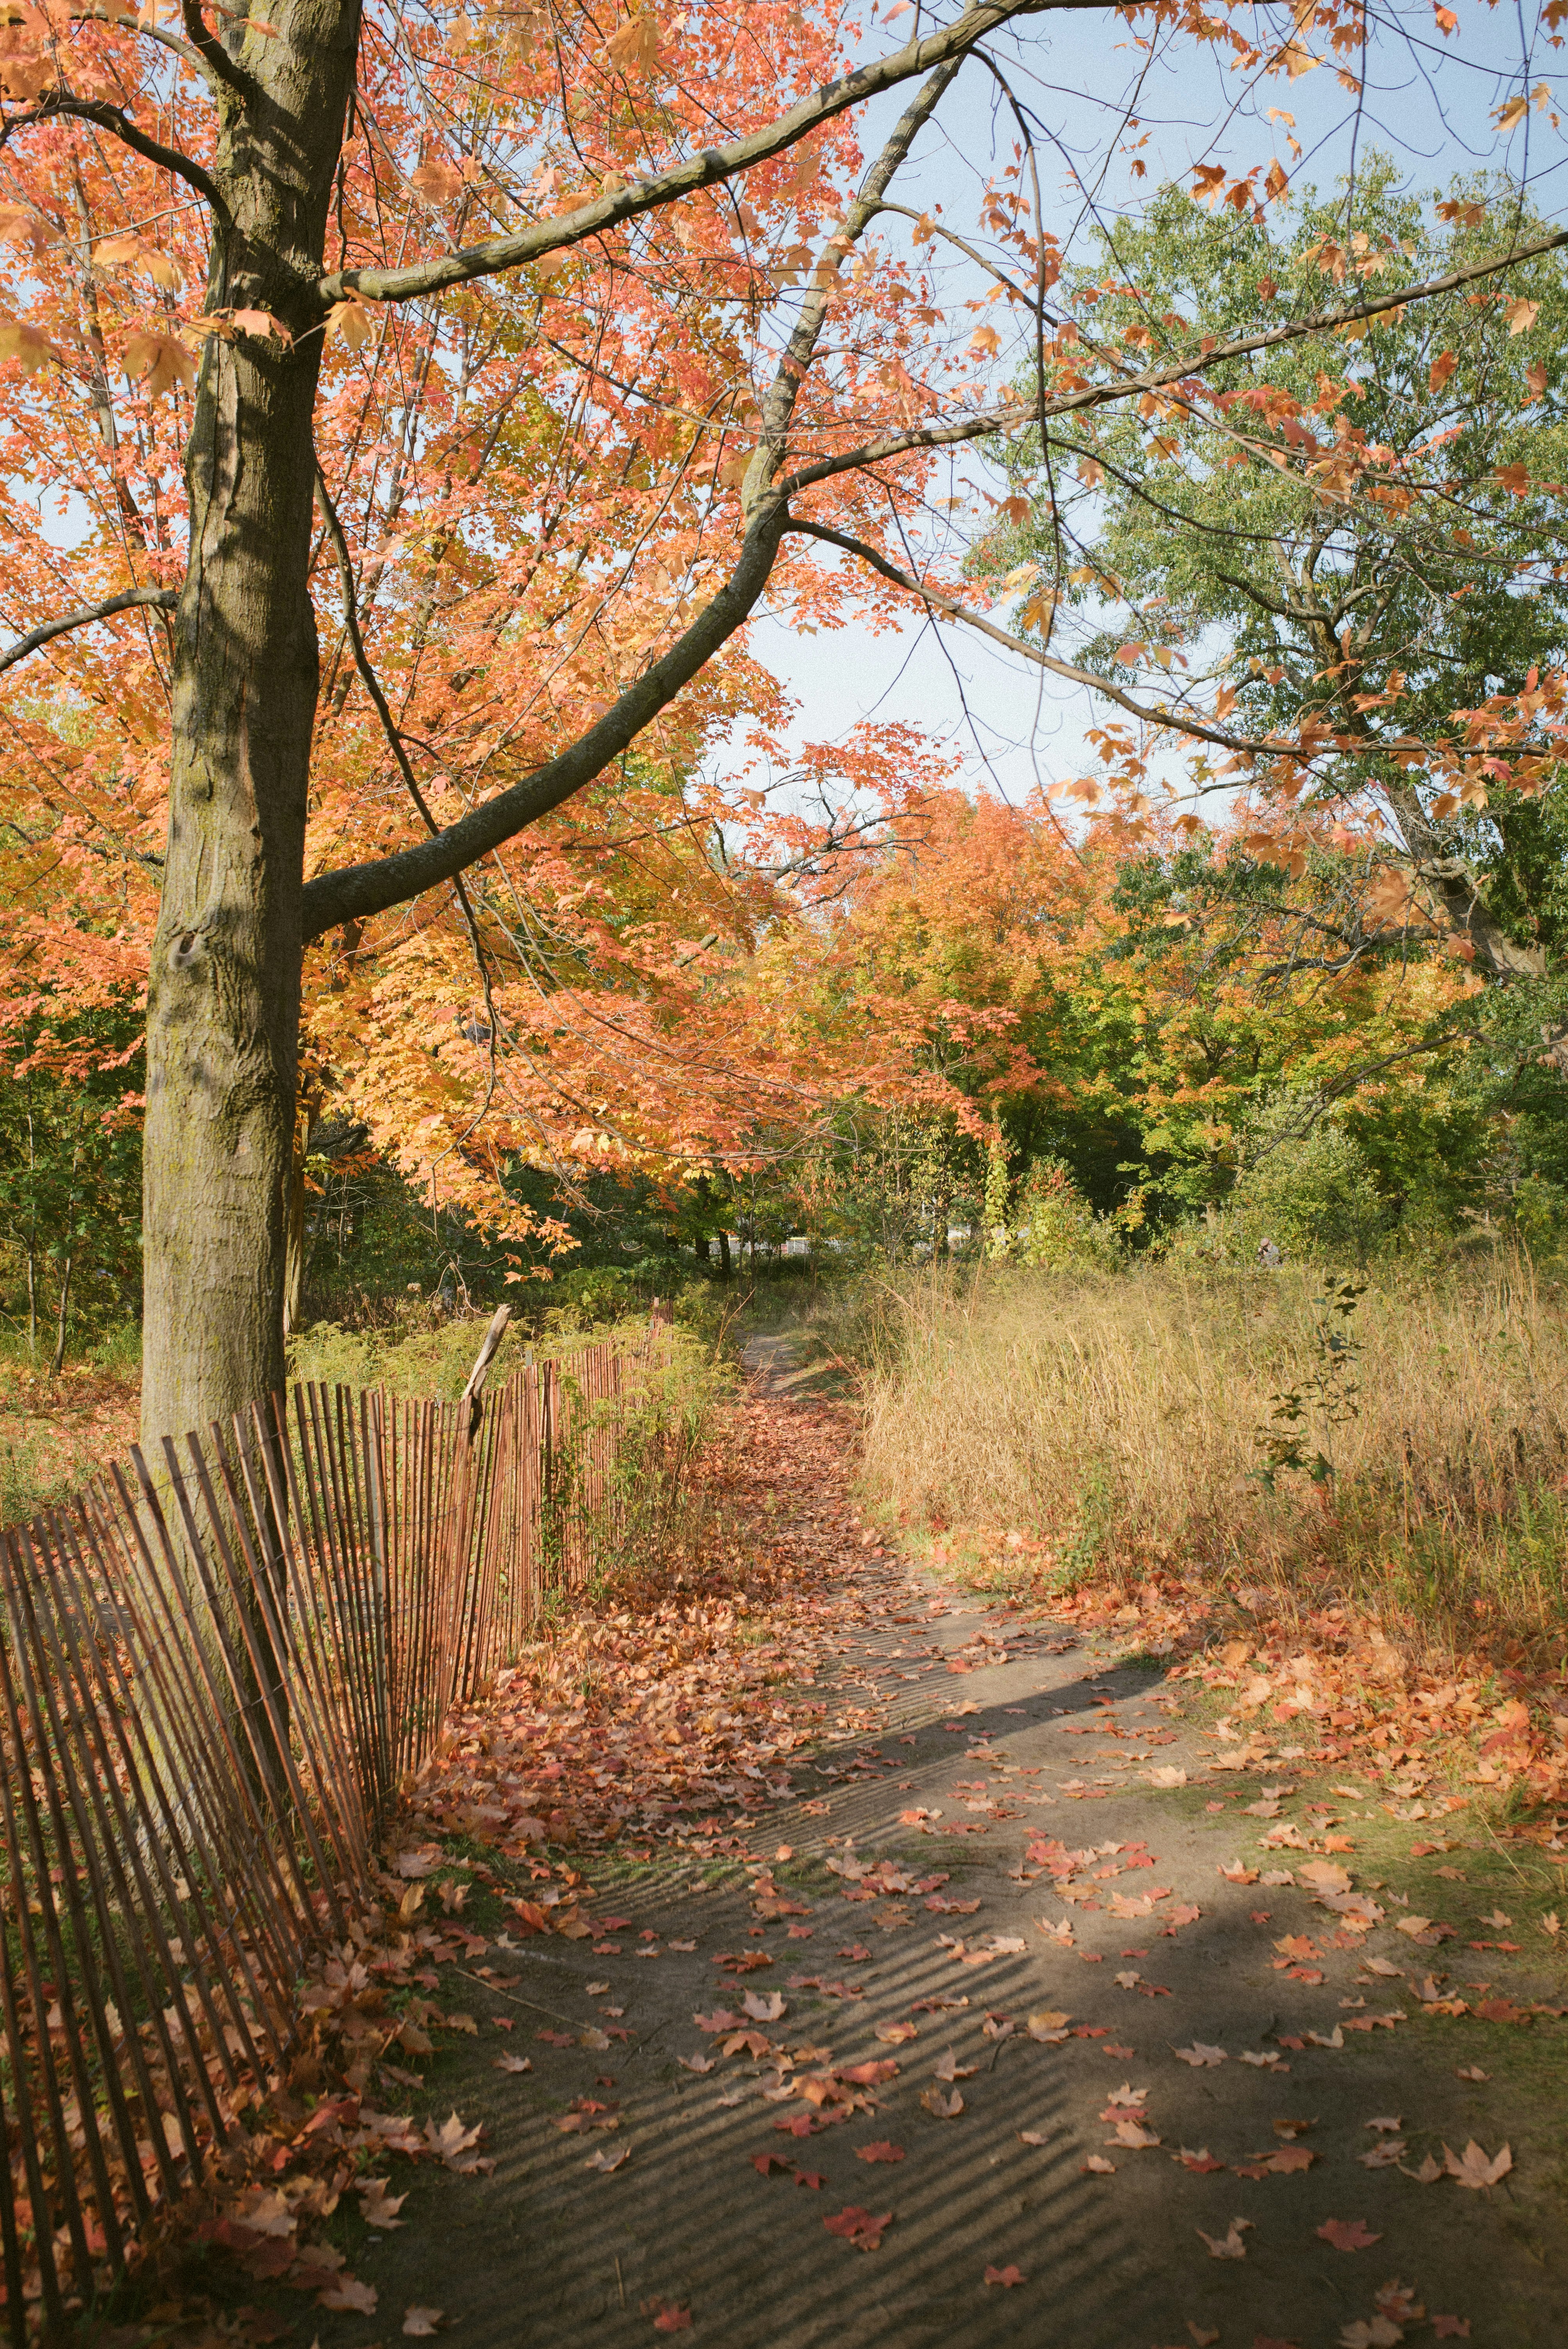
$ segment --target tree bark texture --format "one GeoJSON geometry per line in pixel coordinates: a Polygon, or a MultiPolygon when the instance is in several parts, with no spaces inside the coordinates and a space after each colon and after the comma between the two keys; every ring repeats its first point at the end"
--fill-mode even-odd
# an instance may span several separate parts
{"type": "Polygon", "coordinates": [[[236,78],[222,88],[215,179],[227,213],[216,219],[206,307],[266,310],[292,332],[293,343],[252,335],[207,343],[186,462],[191,512],[189,568],[176,615],[170,842],[149,989],[142,1427],[149,1439],[204,1426],[283,1384],[287,1191],[294,1136],[301,975],[303,858],[319,657],[308,582],[314,487],[313,418],[321,347],[317,285],[359,31],[356,0],[290,0],[268,12],[276,37],[246,39],[242,24],[228,36],[236,78]]]}

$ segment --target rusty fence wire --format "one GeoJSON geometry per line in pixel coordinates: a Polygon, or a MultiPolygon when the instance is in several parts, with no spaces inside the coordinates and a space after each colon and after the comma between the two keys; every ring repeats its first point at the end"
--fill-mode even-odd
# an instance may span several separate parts
{"type": "Polygon", "coordinates": [[[342,1935],[373,1895],[378,1835],[399,1790],[431,1757],[449,1708],[474,1697],[546,1613],[581,1592],[618,1529],[618,1449],[668,1351],[669,1330],[657,1317],[639,1336],[521,1369],[487,1398],[479,1391],[505,1317],[498,1316],[469,1390],[456,1404],[305,1383],[210,1431],[132,1452],[67,1502],[0,1534],[0,2116],[7,2159],[0,2185],[0,2286],[10,2343],[65,2337],[106,2280],[124,2270],[148,2221],[206,2173],[245,2111],[287,2067],[298,1979],[310,1946],[342,1935]]]}

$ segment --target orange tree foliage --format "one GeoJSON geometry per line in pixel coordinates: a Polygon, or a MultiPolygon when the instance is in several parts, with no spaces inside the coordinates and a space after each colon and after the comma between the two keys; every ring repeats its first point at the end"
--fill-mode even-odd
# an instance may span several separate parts
{"type": "MultiPolygon", "coordinates": [[[[226,543],[242,506],[211,492],[225,419],[304,367],[313,382],[318,520],[304,577],[322,645],[297,922],[307,942],[302,1091],[346,1092],[410,1174],[488,1217],[527,1224],[504,1190],[507,1160],[701,1164],[748,1123],[789,1120],[843,1092],[936,1083],[929,1054],[901,1054],[918,997],[883,991],[875,1026],[780,1013],[795,955],[816,956],[745,771],[779,750],[784,711],[742,632],[765,587],[773,610],[806,626],[943,602],[901,567],[926,526],[938,454],[984,440],[1024,413],[1016,388],[992,381],[1003,337],[972,303],[944,315],[925,216],[912,243],[882,217],[892,177],[963,58],[1039,2],[992,0],[867,65],[858,26],[785,1],[607,19],[553,6],[407,13],[287,0],[265,21],[182,7],[179,30],[114,6],[86,16],[54,0],[14,9],[0,60],[10,305],[0,336],[9,390],[0,519],[17,644],[3,660],[8,987],[80,996],[136,982],[158,911],[171,762],[201,805],[202,598],[232,558],[255,564],[273,550],[226,543]],[[353,48],[346,122],[320,126],[334,160],[325,253],[263,247],[245,208],[268,173],[269,236],[288,168],[263,148],[257,92],[292,98],[334,42],[353,48]],[[920,77],[906,122],[864,171],[853,106],[920,77]],[[210,534],[189,543],[191,483],[210,534]]],[[[1037,413],[1191,395],[1213,355],[1166,347],[1142,374],[1050,311],[1061,245],[1042,222],[1030,152],[984,187],[978,228],[1011,256],[1044,371],[1037,413]]],[[[1158,0],[1106,18],[1152,46],[1212,45],[1245,76],[1290,78],[1320,61],[1352,89],[1367,27],[1355,0],[1258,16],[1158,0]]],[[[898,745],[866,738],[819,757],[897,826],[931,778],[898,745]]],[[[247,724],[263,725],[269,679],[255,674],[211,790],[243,830],[247,724]]],[[[954,1015],[996,1092],[1010,1045],[992,1005],[954,1015]]],[[[1377,305],[1350,281],[1340,305],[1278,330],[1297,340],[1377,305]]],[[[840,843],[830,823],[796,843],[801,876],[840,843]]],[[[1243,171],[1227,194],[1239,206],[1278,192],[1243,171]]],[[[270,1112],[260,1175],[284,1177],[270,1112]]],[[[1358,450],[1341,465],[1345,495],[1377,458],[1358,450]]]]}
{"type": "MultiPolygon", "coordinates": [[[[1346,886],[1323,820],[1309,874],[1288,895],[1247,851],[1255,818],[1246,810],[1196,841],[1172,824],[1105,818],[1075,840],[1043,793],[1018,806],[934,788],[822,921],[816,965],[801,992],[822,1021],[899,1035],[911,1070],[897,1102],[969,1143],[957,1153],[972,1196],[980,1186],[979,1157],[998,1118],[1010,1152],[1026,1158],[1063,1157],[1090,1196],[1136,1227],[1224,1196],[1263,1104],[1276,1094],[1317,1115],[1344,1102],[1387,1192],[1463,1186],[1464,1167],[1437,1168],[1437,1143],[1456,1163],[1481,1146],[1472,1106],[1455,1112],[1454,1087],[1479,1040],[1468,1010],[1481,984],[1460,959],[1430,948],[1387,948],[1301,987],[1294,970],[1315,926],[1334,920],[1346,886]]],[[[894,1097],[861,1095],[873,1113],[894,1097]]]]}

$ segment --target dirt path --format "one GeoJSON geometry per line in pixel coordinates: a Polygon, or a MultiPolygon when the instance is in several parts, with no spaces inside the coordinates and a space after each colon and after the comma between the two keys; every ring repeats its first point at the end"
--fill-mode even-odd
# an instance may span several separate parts
{"type": "Polygon", "coordinates": [[[489,2176],[407,2170],[401,2227],[377,2236],[351,2218],[339,2239],[379,2298],[375,2318],[321,2317],[325,2349],[392,2340],[408,2306],[433,2308],[466,2349],[571,2349],[685,2329],[729,2349],[1070,2343],[1072,2349],[1284,2349],[1466,2338],[1492,2349],[1545,2349],[1568,2335],[1562,2021],[1478,2019],[1483,1978],[1516,2009],[1561,1987],[1496,1948],[1483,1914],[1534,1920],[1547,1895],[1460,1810],[1439,1829],[1394,1820],[1371,1787],[1315,1774],[1300,1748],[1275,1749],[1274,1766],[1216,1775],[1196,1702],[1150,1660],[1123,1661],[1048,1623],[1018,1624],[868,1550],[852,1583],[873,1625],[834,1640],[818,1686],[881,1711],[877,1732],[794,1763],[794,1795],[753,1811],[738,1844],[591,1865],[600,1943],[504,1936],[500,1906],[470,1903],[496,1979],[441,1972],[434,1996],[473,2015],[478,2036],[441,2034],[415,2112],[484,2123],[489,2176]],[[1328,1819],[1377,1924],[1318,1905],[1305,1878],[1328,1819]],[[1488,2189],[1441,2173],[1473,2140],[1490,2160],[1508,2143],[1513,2166],[1488,2189]],[[1396,1930],[1423,1913],[1455,1929],[1439,1945],[1396,1930]],[[1473,2011],[1433,2012],[1445,1987],[1473,2011]]]}

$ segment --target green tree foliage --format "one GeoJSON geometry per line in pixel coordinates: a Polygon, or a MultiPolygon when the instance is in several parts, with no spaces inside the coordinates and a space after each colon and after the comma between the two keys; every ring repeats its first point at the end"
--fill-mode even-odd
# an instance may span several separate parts
{"type": "MultiPolygon", "coordinates": [[[[1375,320],[1349,338],[1256,352],[1216,370],[1210,395],[1103,409],[1063,430],[1020,435],[1006,461],[1031,504],[1028,521],[993,533],[975,559],[993,577],[1034,563],[1047,584],[1025,602],[1014,625],[1026,637],[1052,621],[1057,649],[1077,630],[1076,660],[1122,684],[1138,668],[1220,681],[1233,725],[1257,736],[1316,723],[1363,744],[1337,754],[1326,793],[1375,788],[1406,850],[1461,889],[1472,874],[1502,935],[1554,959],[1568,941],[1568,811],[1560,780],[1533,800],[1505,792],[1484,809],[1434,792],[1394,748],[1397,736],[1453,736],[1455,713],[1526,687],[1532,670],[1562,660],[1568,637],[1568,570],[1560,559],[1568,449],[1561,355],[1568,325],[1568,275],[1557,253],[1523,264],[1505,284],[1456,291],[1375,320]],[[1381,452],[1372,472],[1342,462],[1371,447],[1381,452]]],[[[1460,270],[1502,232],[1528,239],[1539,227],[1508,182],[1477,182],[1426,202],[1398,189],[1391,165],[1373,158],[1348,195],[1305,196],[1275,212],[1207,212],[1179,187],[1163,190],[1142,217],[1104,229],[1099,263],[1072,286],[1082,332],[1153,360],[1178,344],[1252,335],[1364,288],[1460,270]]]]}

